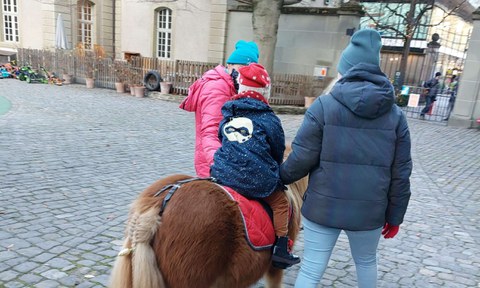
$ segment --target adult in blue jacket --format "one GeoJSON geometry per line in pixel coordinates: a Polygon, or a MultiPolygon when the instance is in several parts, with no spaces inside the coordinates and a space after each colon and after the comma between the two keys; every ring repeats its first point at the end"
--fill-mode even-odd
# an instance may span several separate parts
{"type": "Polygon", "coordinates": [[[394,104],[394,90],[389,80],[379,67],[379,54],[381,46],[381,37],[375,30],[365,29],[357,31],[352,37],[350,43],[343,52],[337,68],[341,77],[334,86],[329,94],[319,97],[306,112],[304,120],[292,144],[292,152],[280,168],[281,179],[285,184],[289,184],[309,174],[309,183],[302,208],[305,244],[304,257],[295,285],[302,288],[315,287],[320,282],[340,232],[344,230],[348,237],[353,258],[355,262],[359,287],[376,287],[377,277],[377,248],[381,233],[387,239],[395,236],[406,212],[410,196],[410,178],[412,167],[409,130],[405,116],[399,107],[394,104]]]}
{"type": "Polygon", "coordinates": [[[436,98],[439,88],[440,85],[439,80],[441,76],[441,72],[435,72],[435,77],[431,79],[424,83],[424,87],[428,92],[426,95],[426,103],[425,107],[421,110],[420,117],[421,121],[425,119],[425,114],[431,109],[433,105],[436,100],[436,98]]]}

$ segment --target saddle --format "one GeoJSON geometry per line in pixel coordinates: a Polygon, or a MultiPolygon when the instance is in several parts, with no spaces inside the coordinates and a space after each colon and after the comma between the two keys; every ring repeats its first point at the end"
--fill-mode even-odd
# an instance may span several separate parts
{"type": "Polygon", "coordinates": [[[184,184],[194,181],[205,180],[210,181],[222,189],[228,197],[237,202],[241,213],[246,235],[246,241],[253,250],[264,250],[271,249],[276,239],[271,215],[262,202],[256,200],[248,199],[232,189],[215,183],[215,179],[211,177],[205,178],[195,177],[175,182],[164,187],[153,196],[157,197],[166,191],[167,194],[164,199],[159,213],[162,215],[167,204],[175,192],[184,184]]]}

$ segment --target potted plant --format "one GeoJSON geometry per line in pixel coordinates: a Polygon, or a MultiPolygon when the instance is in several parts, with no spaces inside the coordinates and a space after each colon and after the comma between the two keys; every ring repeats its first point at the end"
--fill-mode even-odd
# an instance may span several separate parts
{"type": "Polygon", "coordinates": [[[95,67],[96,62],[95,55],[92,54],[94,53],[85,53],[84,62],[85,74],[86,80],[86,84],[87,88],[94,88],[95,67]]]}
{"type": "Polygon", "coordinates": [[[68,69],[63,68],[62,71],[62,76],[61,76],[63,80],[63,84],[69,84],[73,83],[73,77],[71,73],[70,73],[68,69]]]}
{"type": "Polygon", "coordinates": [[[115,83],[116,91],[119,93],[124,93],[125,91],[125,83],[128,78],[129,68],[128,70],[127,64],[125,61],[117,60],[115,60],[113,65],[115,77],[115,83]]]}
{"type": "MultiPolygon", "coordinates": [[[[73,82],[73,71],[71,63],[65,63],[65,64],[62,68],[62,74],[61,78],[63,79],[63,84],[72,84],[73,82]]],[[[66,62],[71,62],[67,60],[66,62]]]]}
{"type": "Polygon", "coordinates": [[[145,89],[145,87],[142,80],[141,74],[141,70],[138,68],[133,68],[133,67],[129,69],[130,78],[129,76],[130,82],[130,92],[132,96],[140,97],[144,97],[145,89]]]}
{"type": "Polygon", "coordinates": [[[313,87],[314,85],[313,83],[314,79],[312,78],[308,78],[310,79],[306,79],[304,83],[301,83],[299,89],[302,94],[305,95],[304,100],[305,98],[305,102],[304,107],[307,108],[311,106],[315,100],[316,100],[317,96],[314,96],[314,91],[313,87]]]}
{"type": "Polygon", "coordinates": [[[172,84],[170,75],[167,75],[164,80],[160,82],[160,94],[169,94],[172,87],[172,84]]]}
{"type": "Polygon", "coordinates": [[[63,84],[69,84],[73,83],[73,59],[74,59],[72,54],[63,52],[60,56],[59,62],[61,69],[62,74],[61,76],[62,81],[63,79],[63,84]]]}
{"type": "Polygon", "coordinates": [[[146,89],[144,85],[142,84],[144,83],[140,83],[134,86],[134,95],[137,97],[141,98],[145,96],[145,91],[146,89]]]}

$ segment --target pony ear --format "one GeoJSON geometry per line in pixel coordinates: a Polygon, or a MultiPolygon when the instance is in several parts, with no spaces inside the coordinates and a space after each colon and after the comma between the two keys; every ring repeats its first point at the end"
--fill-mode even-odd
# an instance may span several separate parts
{"type": "Polygon", "coordinates": [[[288,157],[291,152],[292,152],[291,143],[289,142],[287,143],[286,144],[285,150],[284,152],[283,161],[285,161],[288,157]]]}

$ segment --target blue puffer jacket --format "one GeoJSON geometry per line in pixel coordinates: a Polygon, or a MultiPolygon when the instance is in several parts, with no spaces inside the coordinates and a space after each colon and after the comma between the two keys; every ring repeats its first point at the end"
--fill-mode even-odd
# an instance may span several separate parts
{"type": "Polygon", "coordinates": [[[224,118],[220,124],[219,135],[222,145],[216,152],[214,156],[214,163],[211,167],[211,176],[217,179],[218,183],[232,188],[244,196],[251,198],[265,198],[282,186],[279,174],[279,167],[282,162],[285,145],[284,132],[279,119],[268,105],[258,100],[250,98],[242,98],[235,100],[229,101],[224,104],[222,111],[224,118]]]}
{"type": "Polygon", "coordinates": [[[303,122],[292,144],[293,151],[281,168],[281,177],[284,183],[288,184],[310,174],[309,183],[302,209],[303,216],[312,221],[325,226],[354,231],[372,230],[382,226],[387,222],[392,225],[401,225],[411,195],[409,178],[412,170],[410,135],[406,119],[400,108],[394,104],[394,94],[393,87],[378,66],[361,63],[353,67],[335,85],[330,94],[318,98],[307,111],[303,122]]]}

